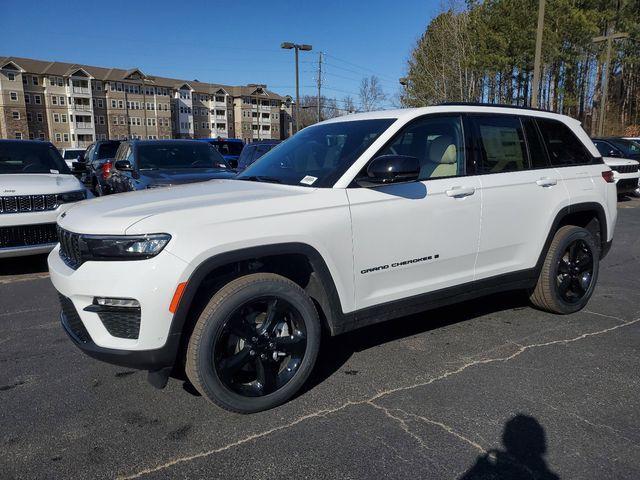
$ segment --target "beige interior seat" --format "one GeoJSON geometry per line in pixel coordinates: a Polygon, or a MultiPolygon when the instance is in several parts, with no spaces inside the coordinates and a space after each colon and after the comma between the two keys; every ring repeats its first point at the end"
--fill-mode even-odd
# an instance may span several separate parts
{"type": "Polygon", "coordinates": [[[420,176],[421,179],[439,177],[454,176],[458,174],[457,167],[457,147],[450,136],[442,135],[431,142],[426,160],[421,167],[420,176]]]}

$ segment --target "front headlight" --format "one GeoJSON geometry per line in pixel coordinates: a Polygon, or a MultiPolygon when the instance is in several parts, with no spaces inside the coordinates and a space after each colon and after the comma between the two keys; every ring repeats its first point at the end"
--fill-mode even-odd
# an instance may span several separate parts
{"type": "Polygon", "coordinates": [[[82,249],[88,260],[138,260],[150,258],[161,252],[172,237],[168,234],[146,234],[148,235],[124,236],[112,236],[82,235],[81,242],[84,244],[82,249]]]}
{"type": "Polygon", "coordinates": [[[58,204],[66,203],[70,203],[86,199],[86,190],[80,190],[78,191],[73,191],[69,192],[61,193],[57,195],[58,204]]]}

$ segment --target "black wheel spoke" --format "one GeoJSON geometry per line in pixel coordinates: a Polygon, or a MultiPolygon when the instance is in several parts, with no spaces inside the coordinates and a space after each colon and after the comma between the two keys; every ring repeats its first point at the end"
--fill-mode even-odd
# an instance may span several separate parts
{"type": "Polygon", "coordinates": [[[276,349],[279,351],[291,354],[298,353],[304,351],[306,340],[304,336],[301,332],[295,332],[295,334],[290,336],[277,337],[275,340],[276,349]]]}
{"type": "Polygon", "coordinates": [[[255,363],[256,365],[256,379],[259,385],[257,387],[261,394],[264,395],[268,394],[275,390],[277,386],[277,364],[270,359],[257,358],[255,363]]]}
{"type": "Polygon", "coordinates": [[[241,318],[232,323],[230,330],[233,335],[244,340],[248,340],[257,334],[255,327],[255,324],[251,325],[245,318],[241,318]]]}
{"type": "Polygon", "coordinates": [[[276,323],[276,319],[278,315],[279,310],[278,305],[278,300],[274,298],[275,299],[270,300],[268,304],[265,319],[260,329],[260,334],[270,334],[275,327],[276,323]]]}
{"type": "Polygon", "coordinates": [[[563,259],[561,259],[558,265],[558,273],[561,274],[568,274],[570,270],[569,266],[565,260],[563,259]]]}
{"type": "Polygon", "coordinates": [[[241,368],[247,364],[251,356],[250,354],[250,350],[248,347],[244,347],[244,348],[230,357],[223,359],[219,362],[219,367],[222,375],[228,380],[232,380],[234,374],[238,372],[241,368]]]}
{"type": "Polygon", "coordinates": [[[578,251],[577,248],[576,242],[573,242],[569,247],[568,254],[569,252],[569,261],[572,262],[572,263],[576,261],[577,251],[578,251]]]}
{"type": "Polygon", "coordinates": [[[588,292],[591,284],[594,265],[593,253],[588,243],[583,240],[577,240],[568,245],[563,256],[559,259],[557,267],[558,279],[557,285],[560,296],[566,301],[570,303],[575,303],[580,301],[588,292]]]}
{"type": "Polygon", "coordinates": [[[567,292],[571,284],[571,276],[567,274],[563,276],[558,285],[558,288],[562,295],[566,295],[567,292]]]}

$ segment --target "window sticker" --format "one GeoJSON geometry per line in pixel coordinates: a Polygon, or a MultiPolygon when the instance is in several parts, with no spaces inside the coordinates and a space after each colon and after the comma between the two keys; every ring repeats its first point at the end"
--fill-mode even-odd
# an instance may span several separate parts
{"type": "Polygon", "coordinates": [[[59,174],[59,170],[54,169],[50,169],[50,173],[53,174],[59,174]]]}
{"type": "Polygon", "coordinates": [[[313,185],[317,179],[317,177],[316,177],[308,175],[301,180],[300,181],[301,184],[309,185],[313,185]]]}

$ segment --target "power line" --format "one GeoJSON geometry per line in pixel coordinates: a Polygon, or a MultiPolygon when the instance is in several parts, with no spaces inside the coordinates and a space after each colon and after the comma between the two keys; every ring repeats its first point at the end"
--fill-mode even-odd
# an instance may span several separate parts
{"type": "Polygon", "coordinates": [[[357,68],[361,70],[365,70],[371,72],[375,74],[379,77],[382,78],[386,78],[391,82],[395,82],[396,80],[391,78],[367,67],[365,67],[329,54],[325,54],[326,56],[334,59],[357,68]]]}

